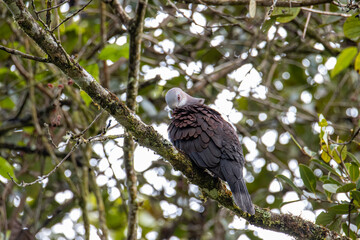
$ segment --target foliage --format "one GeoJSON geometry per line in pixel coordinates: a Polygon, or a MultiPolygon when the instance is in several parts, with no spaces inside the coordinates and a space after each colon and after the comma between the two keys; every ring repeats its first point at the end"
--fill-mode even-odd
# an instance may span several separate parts
{"type": "MultiPolygon", "coordinates": [[[[360,96],[358,39],[360,35],[358,5],[315,4],[314,9],[321,13],[310,13],[307,7],[275,7],[272,11],[249,0],[249,5],[207,6],[202,4],[176,3],[169,1],[150,1],[146,15],[143,38],[137,115],[144,121],[165,134],[168,116],[165,110],[164,94],[172,87],[181,87],[194,95],[206,98],[206,103],[217,109],[234,124],[244,144],[248,188],[256,205],[283,213],[291,211],[296,215],[307,213],[316,223],[354,239],[359,238],[360,220],[360,187],[359,116],[360,96]]],[[[91,142],[91,137],[124,133],[104,112],[94,123],[100,108],[67,77],[53,65],[29,60],[0,51],[0,193],[0,226],[3,236],[22,231],[35,235],[39,239],[49,239],[85,237],[85,221],[89,220],[90,234],[95,236],[105,229],[114,240],[126,238],[128,193],[125,186],[122,151],[123,143],[122,138],[91,142]],[[74,136],[83,132],[82,138],[90,143],[76,149],[66,161],[47,179],[40,178],[51,171],[76,143],[74,136]],[[10,181],[8,174],[14,177],[14,181],[27,183],[39,179],[38,183],[25,187],[19,186],[10,181]],[[105,213],[104,222],[98,218],[105,213]],[[61,231],[66,226],[69,231],[61,231]]],[[[251,239],[265,238],[260,231],[251,227],[245,230],[245,225],[211,200],[207,201],[197,186],[188,184],[186,178],[157,156],[138,146],[135,155],[135,167],[138,177],[139,203],[139,227],[142,239],[162,239],[166,238],[237,239],[241,234],[251,239]]],[[[66,52],[73,57],[95,78],[121,99],[125,99],[130,41],[126,30],[111,6],[98,1],[94,1],[78,14],[61,25],[54,33],[66,52]],[[99,10],[103,4],[106,22],[102,23],[99,10]]],[[[2,7],[0,24],[1,44],[35,56],[45,56],[31,40],[18,29],[6,7],[2,7]]],[[[71,1],[51,11],[51,27],[55,26],[84,6],[81,1],[71,1]]],[[[136,1],[129,1],[123,7],[131,17],[135,14],[136,1]]],[[[33,1],[37,11],[47,8],[45,1],[33,1]]],[[[31,1],[24,1],[35,16],[31,1]]],[[[38,14],[46,23],[47,11],[38,14]]]]}

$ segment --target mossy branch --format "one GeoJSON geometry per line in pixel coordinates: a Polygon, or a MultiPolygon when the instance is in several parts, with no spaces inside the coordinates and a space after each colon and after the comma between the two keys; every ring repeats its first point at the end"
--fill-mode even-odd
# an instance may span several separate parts
{"type": "Polygon", "coordinates": [[[125,128],[130,132],[138,143],[143,146],[153,150],[161,156],[169,161],[174,168],[182,172],[192,183],[197,185],[202,188],[203,192],[223,206],[230,210],[235,214],[245,219],[254,225],[262,228],[285,233],[300,239],[348,239],[347,237],[341,236],[337,233],[296,216],[288,214],[276,214],[267,209],[263,209],[256,207],[256,215],[250,215],[240,210],[233,202],[230,191],[226,189],[222,182],[196,167],[187,157],[179,152],[151,126],[145,124],[122,102],[113,94],[99,85],[91,75],[71,58],[63,52],[59,44],[54,41],[50,34],[41,28],[28,11],[21,0],[4,0],[13,15],[15,20],[26,34],[27,34],[47,53],[53,64],[59,67],[64,73],[75,81],[93,100],[97,104],[107,111],[125,128]]]}

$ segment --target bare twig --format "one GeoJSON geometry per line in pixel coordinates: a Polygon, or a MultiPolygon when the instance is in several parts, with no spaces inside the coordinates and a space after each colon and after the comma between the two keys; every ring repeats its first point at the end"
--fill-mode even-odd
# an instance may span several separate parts
{"type": "Polygon", "coordinates": [[[89,1],[89,2],[85,4],[85,5],[69,16],[63,20],[56,26],[50,31],[53,32],[64,23],[76,15],[88,6],[92,1],[92,0],[89,1]]]}
{"type": "Polygon", "coordinates": [[[102,0],[106,3],[109,4],[111,8],[114,12],[116,16],[118,16],[121,22],[127,27],[128,27],[128,25],[131,20],[131,19],[120,4],[117,0],[102,0]]]}
{"type": "Polygon", "coordinates": [[[47,63],[51,61],[50,60],[49,58],[44,58],[30,55],[14,49],[8,48],[4,46],[0,45],[0,50],[2,50],[11,54],[20,56],[24,58],[34,60],[39,62],[43,62],[47,63]]]}
{"type": "Polygon", "coordinates": [[[37,183],[41,183],[42,181],[46,179],[51,175],[61,166],[63,162],[67,160],[69,157],[76,149],[80,144],[80,142],[73,145],[73,146],[69,153],[52,169],[48,174],[41,176],[38,177],[38,179],[32,182],[26,182],[18,183],[14,180],[13,176],[11,176],[8,172],[8,174],[10,178],[17,186],[21,187],[25,187],[33,185],[37,183]]]}
{"type": "Polygon", "coordinates": [[[351,14],[342,13],[336,12],[332,12],[324,11],[316,9],[312,9],[312,7],[308,8],[304,7],[301,7],[301,10],[309,12],[316,13],[323,15],[338,16],[346,18],[351,17],[351,14]]]}
{"type": "MultiPolygon", "coordinates": [[[[303,32],[302,38],[305,39],[307,28],[310,21],[311,15],[311,11],[309,11],[307,17],[303,32]]],[[[309,8],[311,9],[314,7],[312,6],[309,8]]]]}
{"type": "Polygon", "coordinates": [[[61,3],[56,5],[49,8],[43,9],[36,12],[39,13],[40,13],[48,11],[59,7],[66,3],[67,3],[71,0],[66,0],[62,2],[61,3]]]}

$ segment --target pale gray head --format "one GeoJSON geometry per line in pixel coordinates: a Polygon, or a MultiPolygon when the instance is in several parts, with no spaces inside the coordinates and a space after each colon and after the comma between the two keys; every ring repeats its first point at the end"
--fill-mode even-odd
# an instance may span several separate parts
{"type": "Polygon", "coordinates": [[[183,91],[179,88],[171,88],[166,94],[165,99],[167,104],[170,109],[174,109],[180,107],[191,105],[199,104],[203,104],[204,103],[204,99],[200,98],[195,98],[189,95],[183,91]]]}

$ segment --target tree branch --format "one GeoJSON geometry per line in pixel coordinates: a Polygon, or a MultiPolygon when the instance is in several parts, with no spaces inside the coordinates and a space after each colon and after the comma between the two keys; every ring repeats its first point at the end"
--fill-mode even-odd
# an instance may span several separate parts
{"type": "Polygon", "coordinates": [[[21,0],[4,0],[19,25],[50,57],[53,61],[62,71],[76,82],[96,103],[107,111],[125,128],[132,133],[139,144],[154,151],[164,158],[167,159],[176,170],[180,170],[193,184],[200,186],[205,194],[233,212],[235,214],[245,219],[252,224],[267,229],[285,233],[301,239],[348,239],[326,228],[292,215],[288,214],[278,214],[274,213],[269,210],[256,207],[256,215],[250,215],[245,213],[235,205],[231,197],[231,193],[219,179],[213,177],[196,167],[185,155],[180,153],[151,126],[146,125],[113,94],[100,86],[90,74],[73,60],[68,62],[64,53],[53,40],[49,34],[43,30],[33,18],[24,5],[21,0]]]}
{"type": "Polygon", "coordinates": [[[2,50],[11,54],[21,56],[23,58],[24,58],[37,61],[40,62],[49,62],[51,61],[47,58],[44,58],[30,55],[14,49],[8,48],[4,46],[0,45],[0,50],[2,50]]]}
{"type": "MultiPolygon", "coordinates": [[[[130,110],[135,111],[136,109],[136,98],[138,94],[140,63],[141,47],[143,28],[145,13],[146,12],[147,0],[139,0],[136,11],[135,17],[129,22],[128,29],[130,36],[129,65],[126,105],[130,110]]],[[[134,167],[134,158],[135,144],[131,133],[128,132],[124,140],[124,159],[125,171],[127,176],[126,183],[129,195],[128,229],[128,233],[127,240],[137,240],[137,227],[138,205],[136,198],[137,198],[137,179],[134,167]]]]}
{"type": "Polygon", "coordinates": [[[131,19],[125,11],[118,1],[119,0],[102,0],[106,3],[109,4],[111,8],[117,16],[118,16],[122,23],[123,24],[127,27],[128,27],[128,25],[131,20],[131,19]]]}
{"type": "MultiPolygon", "coordinates": [[[[305,6],[318,5],[332,2],[332,0],[297,0],[293,1],[285,0],[278,0],[276,3],[276,7],[300,7],[305,6]]],[[[249,0],[180,0],[177,2],[194,3],[198,4],[217,5],[249,5],[249,0]]],[[[259,6],[271,6],[273,5],[273,1],[267,0],[256,0],[256,5],[259,6]]]]}

